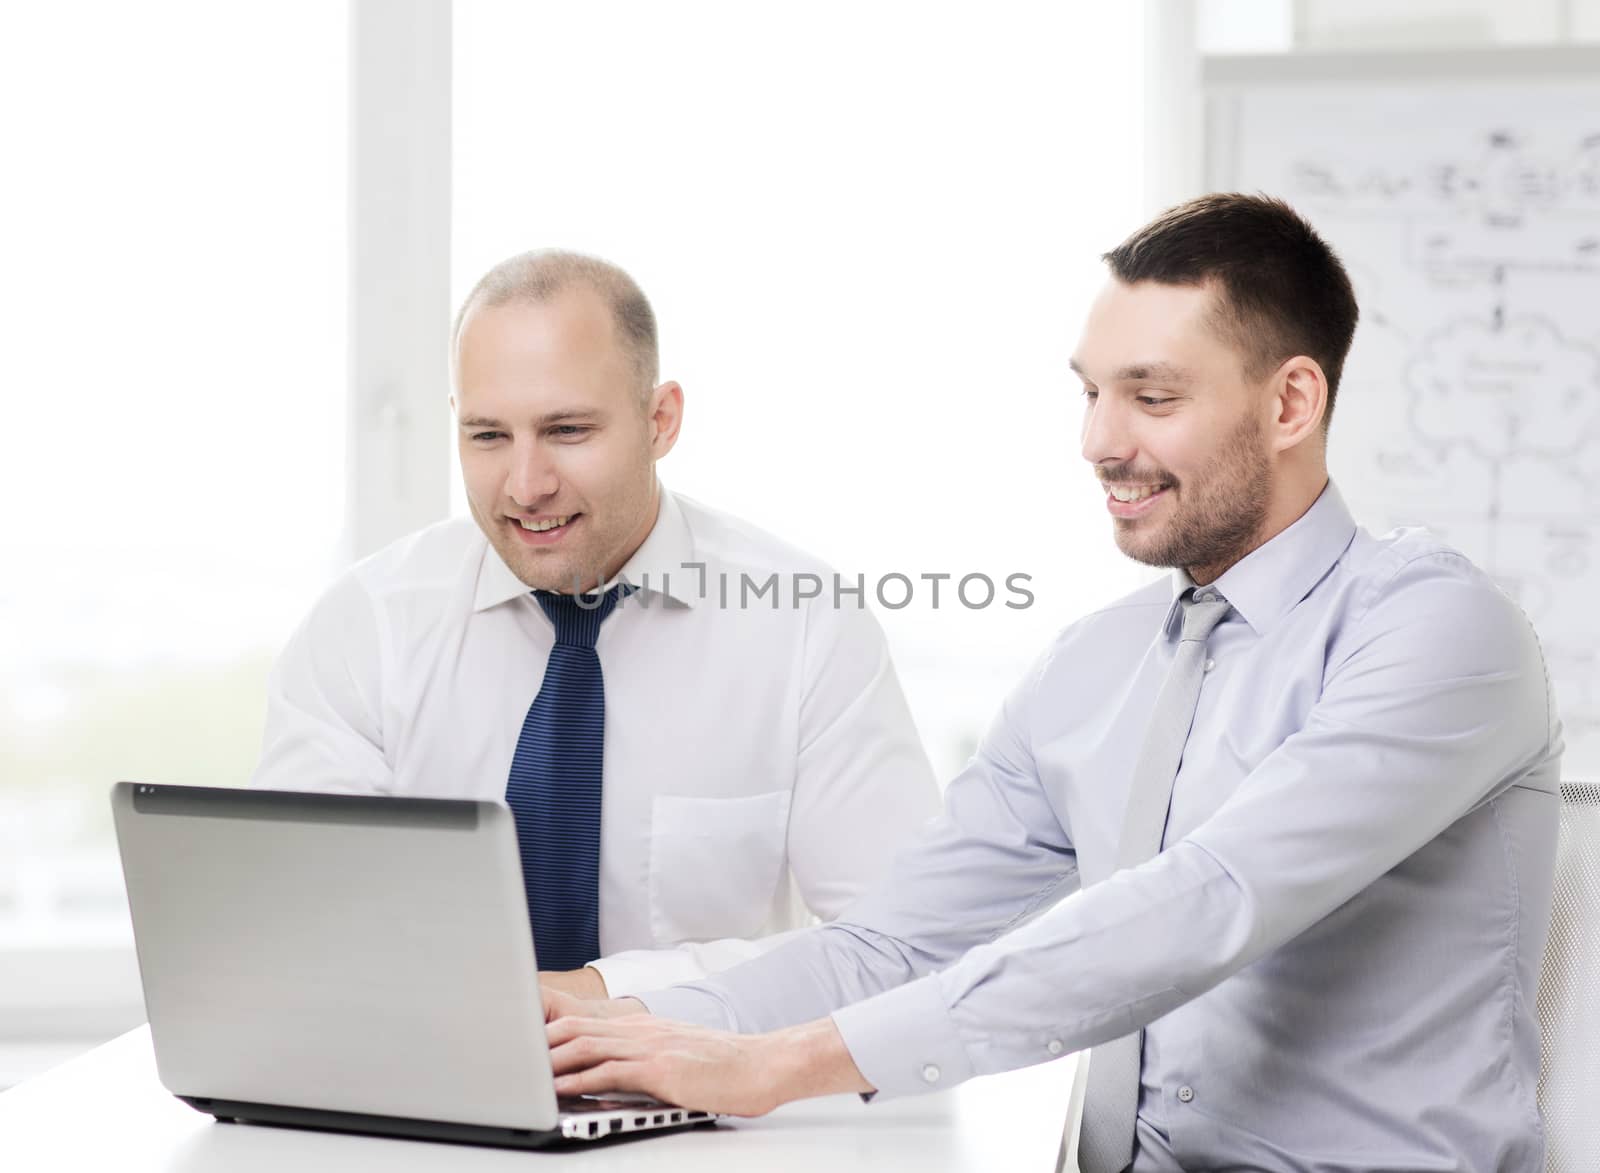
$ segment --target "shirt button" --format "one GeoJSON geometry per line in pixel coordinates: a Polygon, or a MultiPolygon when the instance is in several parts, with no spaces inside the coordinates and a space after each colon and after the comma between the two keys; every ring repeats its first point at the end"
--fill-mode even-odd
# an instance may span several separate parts
{"type": "Polygon", "coordinates": [[[923,1066],[921,1070],[921,1076],[924,1081],[929,1084],[934,1084],[938,1082],[941,1076],[940,1068],[936,1065],[931,1063],[923,1066]]]}
{"type": "Polygon", "coordinates": [[[1203,668],[1204,672],[1210,672],[1215,668],[1216,662],[1214,658],[1209,658],[1204,661],[1203,668]]]}
{"type": "Polygon", "coordinates": [[[1062,1042],[1058,1039],[1052,1039],[1047,1043],[1046,1050],[1052,1055],[1060,1055],[1064,1049],[1062,1042]]]}
{"type": "Polygon", "coordinates": [[[1194,1090],[1190,1087],[1186,1085],[1180,1087],[1177,1092],[1177,1096],[1180,1102],[1187,1104],[1193,1100],[1194,1096],[1194,1090]]]}

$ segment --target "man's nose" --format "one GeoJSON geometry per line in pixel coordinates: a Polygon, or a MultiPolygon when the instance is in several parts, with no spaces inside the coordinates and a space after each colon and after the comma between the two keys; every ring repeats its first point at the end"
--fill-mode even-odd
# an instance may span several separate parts
{"type": "Polygon", "coordinates": [[[1131,460],[1137,449],[1126,411],[1111,397],[1102,395],[1087,405],[1082,426],[1082,455],[1093,464],[1122,463],[1131,460]]]}
{"type": "Polygon", "coordinates": [[[560,484],[554,463],[541,444],[535,440],[526,442],[518,441],[514,447],[512,464],[507,477],[506,494],[520,507],[528,508],[555,494],[560,484]]]}

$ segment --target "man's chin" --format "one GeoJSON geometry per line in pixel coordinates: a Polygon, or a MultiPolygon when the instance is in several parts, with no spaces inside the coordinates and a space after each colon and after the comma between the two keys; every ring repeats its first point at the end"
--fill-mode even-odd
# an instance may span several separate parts
{"type": "Polygon", "coordinates": [[[585,585],[582,573],[568,556],[555,554],[543,555],[519,546],[508,547],[496,542],[496,548],[502,559],[515,576],[531,589],[557,593],[573,593],[575,580],[580,586],[585,585]]]}
{"type": "Polygon", "coordinates": [[[540,566],[537,575],[519,575],[526,583],[536,576],[537,581],[531,583],[533,589],[560,594],[589,594],[598,589],[600,581],[595,573],[569,567],[552,572],[550,568],[540,566]]]}
{"type": "Polygon", "coordinates": [[[549,567],[539,567],[536,573],[524,568],[513,568],[519,577],[532,589],[560,594],[571,594],[582,593],[592,590],[595,584],[592,576],[586,576],[579,570],[559,570],[553,573],[549,567]]]}
{"type": "Polygon", "coordinates": [[[1133,531],[1134,523],[1118,520],[1114,520],[1114,537],[1119,550],[1127,557],[1142,564],[1156,568],[1168,569],[1181,564],[1172,559],[1172,551],[1148,540],[1140,540],[1133,531]]]}

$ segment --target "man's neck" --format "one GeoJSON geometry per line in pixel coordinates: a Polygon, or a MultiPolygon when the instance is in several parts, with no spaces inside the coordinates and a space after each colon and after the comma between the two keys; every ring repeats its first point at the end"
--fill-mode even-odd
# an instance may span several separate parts
{"type": "Polygon", "coordinates": [[[1329,478],[1324,468],[1318,478],[1309,478],[1303,487],[1284,493],[1271,505],[1258,533],[1245,548],[1228,559],[1214,564],[1183,568],[1197,587],[1212,584],[1231,568],[1271,541],[1302,518],[1321,496],[1329,483],[1329,478]]]}

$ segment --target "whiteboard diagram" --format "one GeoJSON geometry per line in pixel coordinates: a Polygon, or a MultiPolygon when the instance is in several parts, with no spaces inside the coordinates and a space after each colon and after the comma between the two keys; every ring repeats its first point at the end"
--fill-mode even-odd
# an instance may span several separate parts
{"type": "Polygon", "coordinates": [[[1566,731],[1565,777],[1600,777],[1600,70],[1589,78],[1328,82],[1242,86],[1212,93],[1211,186],[1279,194],[1309,218],[1342,256],[1355,284],[1363,317],[1338,397],[1329,437],[1331,470],[1361,524],[1377,534],[1398,526],[1424,525],[1467,554],[1522,606],[1541,636],[1566,731]]]}

